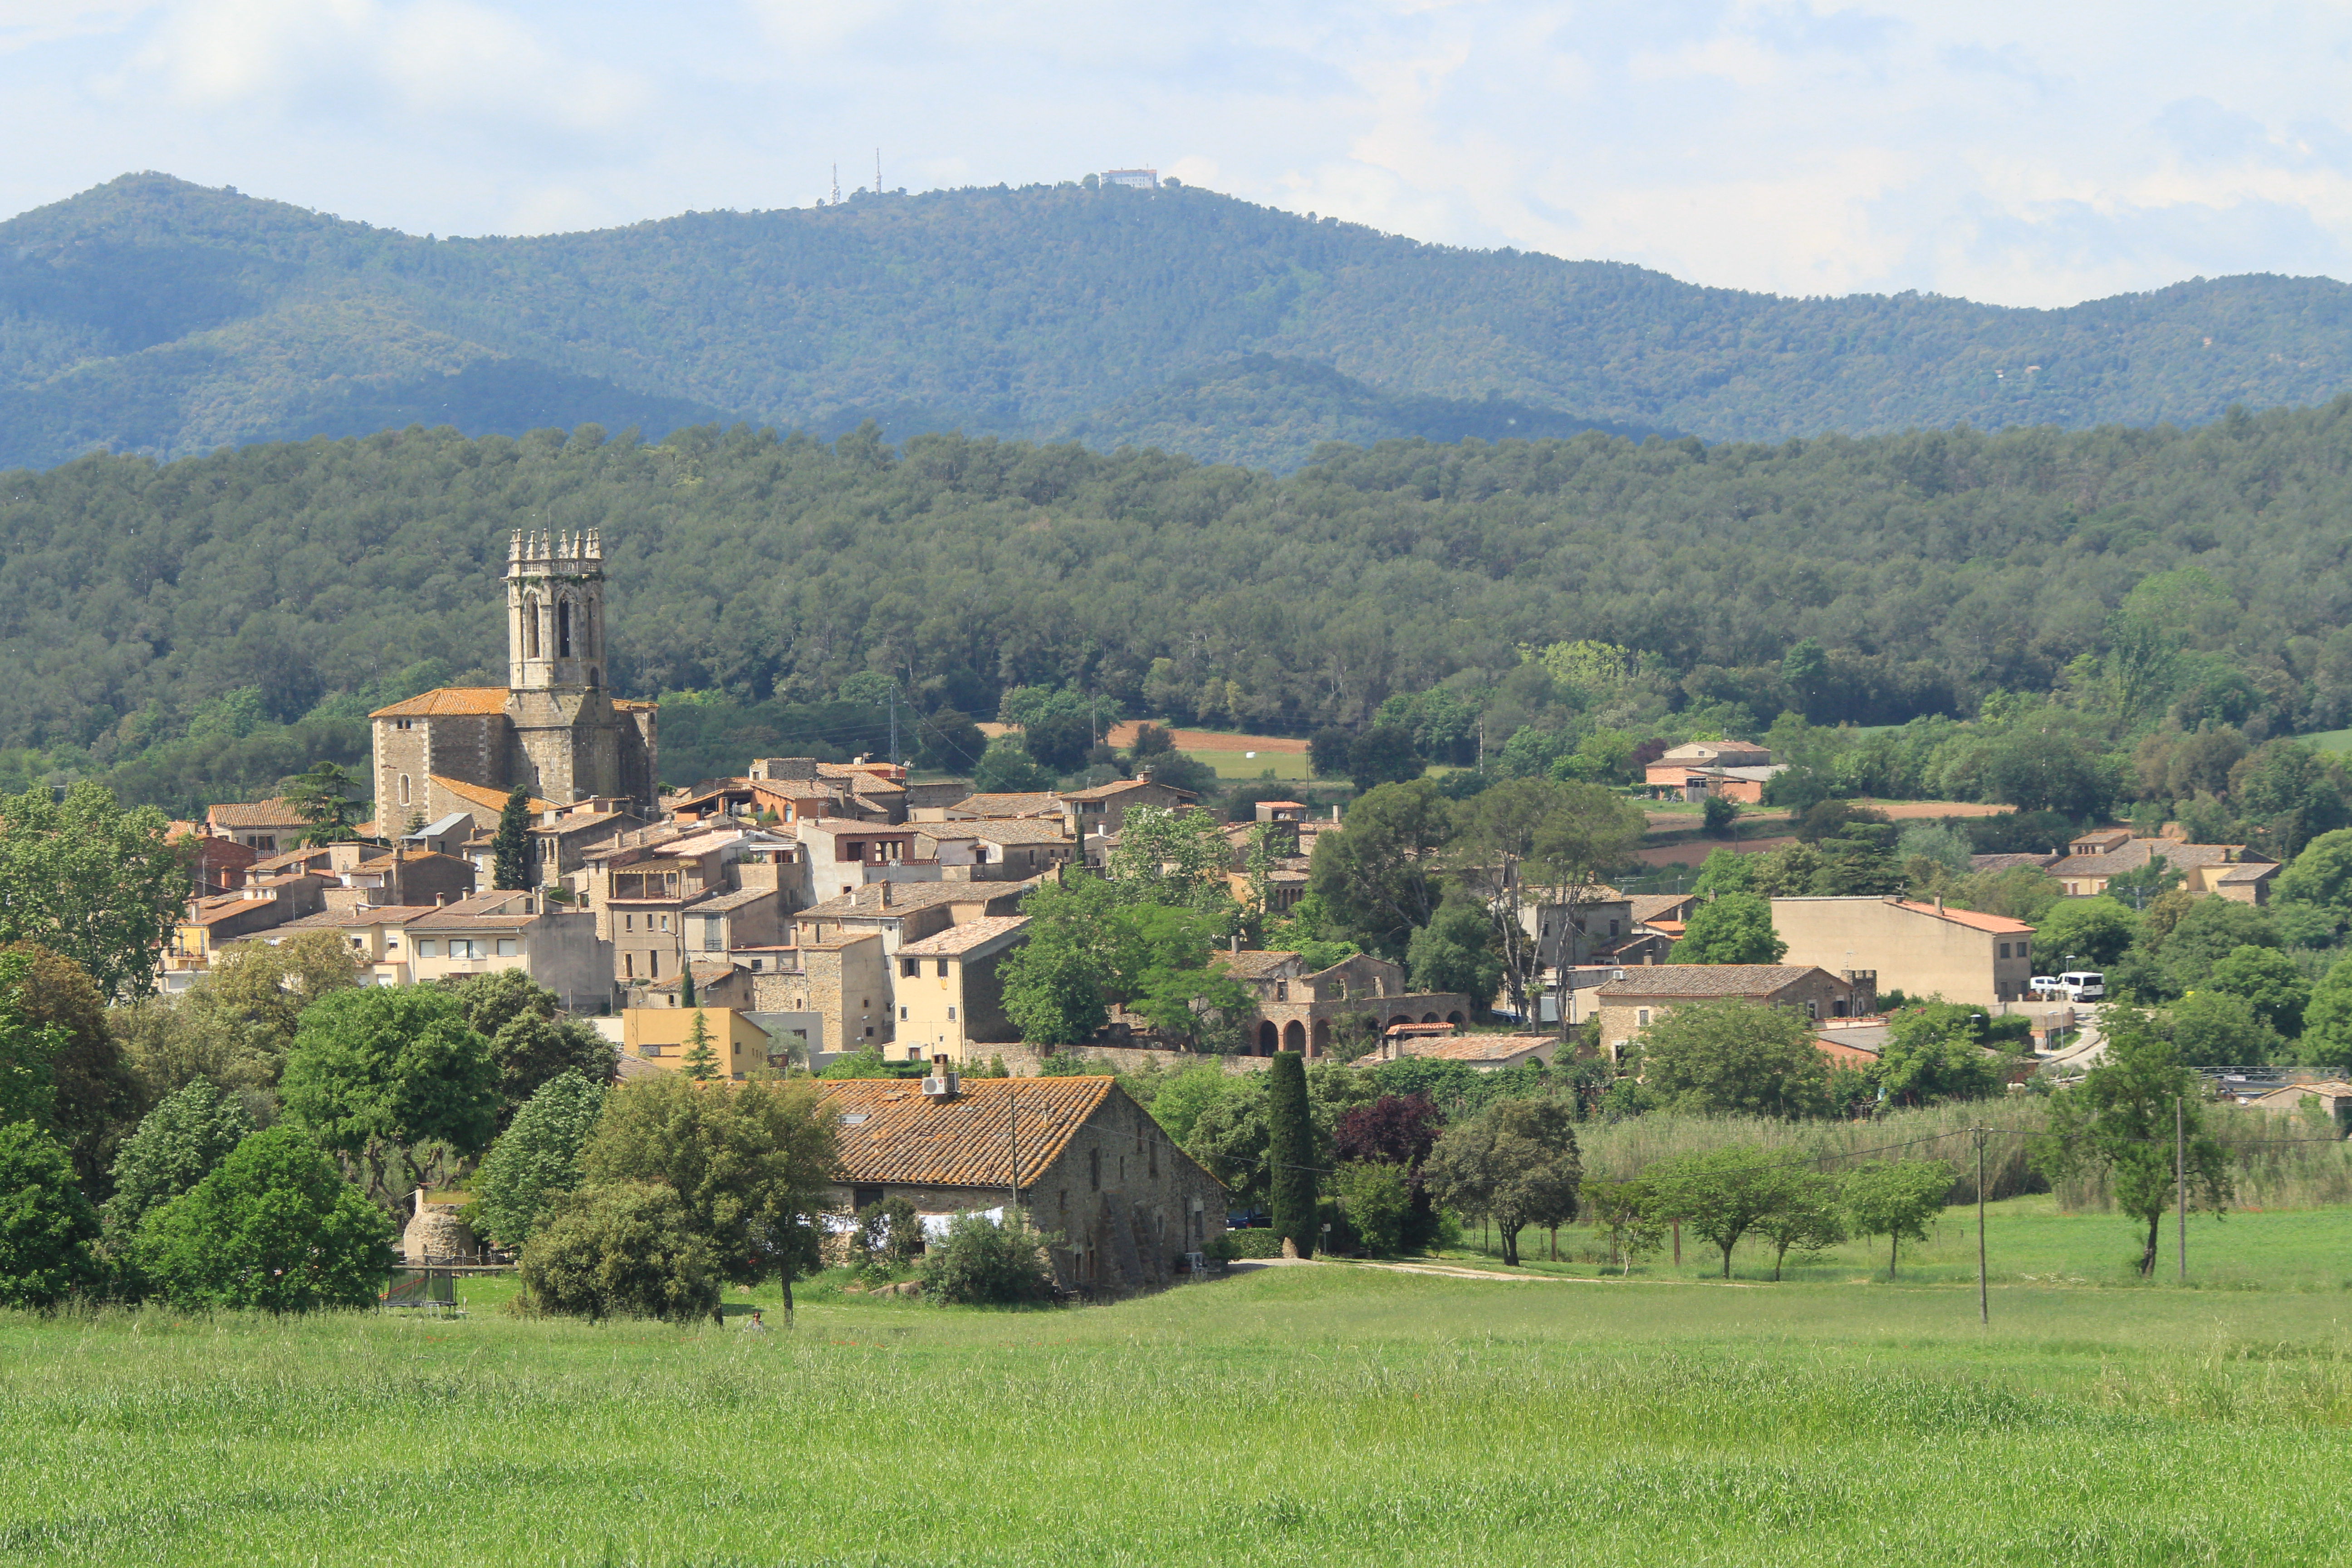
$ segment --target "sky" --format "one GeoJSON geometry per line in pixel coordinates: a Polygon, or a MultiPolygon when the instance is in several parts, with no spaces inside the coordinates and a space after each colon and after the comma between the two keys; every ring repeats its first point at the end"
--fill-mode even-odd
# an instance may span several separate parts
{"type": "Polygon", "coordinates": [[[604,226],[697,210],[808,205],[839,179],[910,188],[1057,181],[1140,165],[1248,200],[1450,244],[1635,262],[1696,282],[1801,295],[1918,289],[2014,305],[2060,305],[2202,276],[2259,271],[2352,278],[2352,14],[2347,4],[1770,3],[1381,0],[1134,5],[1131,0],[1001,0],[997,5],[715,0],[669,6],[590,0],[0,0],[0,212],[16,213],[145,168],[420,234],[537,233],[604,226]]]}

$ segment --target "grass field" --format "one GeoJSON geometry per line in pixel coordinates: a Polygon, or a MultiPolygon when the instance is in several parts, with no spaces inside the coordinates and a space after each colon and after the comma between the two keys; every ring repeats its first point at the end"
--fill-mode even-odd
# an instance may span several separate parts
{"type": "MultiPolygon", "coordinates": [[[[1904,1284],[1858,1284],[1845,1264],[1795,1284],[1458,1279],[1335,1265],[1266,1268],[1113,1307],[997,1316],[814,1291],[793,1334],[711,1327],[522,1321],[495,1310],[504,1281],[469,1285],[462,1319],[194,1317],[158,1310],[49,1321],[0,1316],[0,1561],[49,1563],[2317,1563],[2352,1554],[2352,1521],[2335,1480],[2352,1449],[2351,1211],[2231,1216],[2244,1273],[2232,1289],[2101,1288],[2129,1237],[2113,1217],[2090,1217],[2082,1284],[2000,1283],[1989,1330],[1953,1272],[1958,1214],[1904,1284]]],[[[2063,1247],[2067,1219],[2023,1205],[2004,1215],[2019,1267],[2063,1247]]]]}
{"type": "Polygon", "coordinates": [[[2344,729],[2333,731],[2306,733],[2294,738],[2323,752],[2352,752],[2352,729],[2344,729]]]}

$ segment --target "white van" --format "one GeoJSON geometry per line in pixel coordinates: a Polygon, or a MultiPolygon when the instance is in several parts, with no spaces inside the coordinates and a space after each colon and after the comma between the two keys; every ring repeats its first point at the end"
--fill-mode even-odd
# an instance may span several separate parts
{"type": "Polygon", "coordinates": [[[2062,994],[2062,987],[2058,977],[2052,975],[2038,975],[2031,977],[2027,988],[2037,1000],[2047,1000],[2054,998],[2062,994]]]}
{"type": "Polygon", "coordinates": [[[2070,1000],[2078,1002],[2103,998],[2105,994],[2104,973],[2099,972],[2065,972],[2057,976],[2060,993],[2070,1000]]]}

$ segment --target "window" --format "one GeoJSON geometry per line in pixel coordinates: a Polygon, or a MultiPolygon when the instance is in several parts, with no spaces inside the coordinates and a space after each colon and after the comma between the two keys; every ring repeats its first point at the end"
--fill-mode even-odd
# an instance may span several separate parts
{"type": "Polygon", "coordinates": [[[950,1021],[954,1021],[956,1017],[956,1009],[952,1005],[947,1008],[947,1016],[950,1021]]]}
{"type": "Polygon", "coordinates": [[[409,775],[404,773],[399,776],[399,800],[401,805],[405,805],[411,804],[411,780],[409,775]]]}
{"type": "Polygon", "coordinates": [[[724,923],[722,919],[714,916],[705,918],[705,951],[722,951],[724,946],[724,923]]]}
{"type": "Polygon", "coordinates": [[[524,606],[525,654],[526,659],[536,659],[540,655],[539,607],[535,600],[527,600],[524,606]]]}
{"type": "Polygon", "coordinates": [[[633,912],[626,912],[624,917],[625,922],[625,931],[633,932],[635,929],[633,912]]]}
{"type": "Polygon", "coordinates": [[[659,955],[657,952],[652,952],[647,954],[649,966],[648,970],[649,977],[659,979],[659,955]]]}
{"type": "Polygon", "coordinates": [[[1101,1177],[1101,1158],[1099,1149],[1089,1151],[1089,1172],[1091,1190],[1098,1192],[1100,1188],[1101,1177]]]}
{"type": "Polygon", "coordinates": [[[420,957],[434,957],[439,955],[439,942],[432,939],[420,939],[415,945],[416,955],[420,957]]]}
{"type": "Polygon", "coordinates": [[[910,978],[919,977],[920,962],[919,958],[908,958],[902,960],[902,977],[910,978]]]}
{"type": "Polygon", "coordinates": [[[663,913],[660,917],[660,930],[666,932],[670,930],[670,916],[667,913],[663,913]]]}
{"type": "Polygon", "coordinates": [[[2011,955],[2011,944],[2005,942],[1998,945],[1998,958],[2004,960],[2010,959],[2011,955]]]}
{"type": "Polygon", "coordinates": [[[1647,1008],[1638,1008],[1637,1013],[1637,1026],[1647,1026],[1651,1021],[1651,1010],[1647,1008]]]}
{"type": "Polygon", "coordinates": [[[899,1021],[908,1021],[909,1017],[909,1010],[908,1005],[901,1005],[898,1011],[899,1021]]]}
{"type": "Polygon", "coordinates": [[[514,957],[520,954],[520,940],[512,938],[497,939],[496,947],[496,955],[501,957],[514,957]]]}
{"type": "Polygon", "coordinates": [[[624,960],[625,978],[635,978],[635,953],[625,952],[623,955],[624,960]]]}
{"type": "Polygon", "coordinates": [[[559,605],[557,612],[557,657],[569,658],[572,655],[572,604],[567,598],[559,605]]]}
{"type": "Polygon", "coordinates": [[[1817,1021],[1819,1017],[1819,1009],[1816,1001],[1807,1000],[1804,1005],[1808,1019],[1817,1021]]]}
{"type": "Polygon", "coordinates": [[[936,961],[937,966],[936,972],[939,978],[944,979],[948,977],[950,971],[950,961],[944,958],[936,961]]]}

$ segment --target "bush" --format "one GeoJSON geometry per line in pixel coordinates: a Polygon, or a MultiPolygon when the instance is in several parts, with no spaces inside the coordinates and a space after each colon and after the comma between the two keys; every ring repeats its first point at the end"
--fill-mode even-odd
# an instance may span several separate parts
{"type": "Polygon", "coordinates": [[[1253,1228],[1223,1233],[1230,1247],[1229,1258],[1260,1259],[1280,1258],[1283,1236],[1271,1228],[1253,1228]]]}
{"type": "Polygon", "coordinates": [[[926,1254],[920,1274],[925,1300],[936,1304],[1011,1306],[1051,1301],[1055,1282],[1045,1257],[1044,1238],[1015,1217],[1002,1226],[980,1214],[967,1211],[952,1218],[947,1237],[926,1254]]]}
{"type": "Polygon", "coordinates": [[[158,1105],[121,1145],[112,1167],[114,1192],[105,1207],[104,1218],[110,1234],[134,1235],[149,1213],[198,1185],[255,1128],[239,1098],[223,1092],[207,1079],[198,1078],[158,1105]]]}
{"type": "Polygon", "coordinates": [[[1401,1249],[1404,1225],[1412,1202],[1404,1167],[1383,1160],[1343,1163],[1335,1173],[1334,1186],[1343,1215],[1365,1250],[1379,1256],[1392,1255],[1401,1249]]]}
{"type": "Polygon", "coordinates": [[[526,1301],[532,1310],[599,1319],[612,1315],[681,1321],[719,1312],[720,1291],[709,1242],[692,1228],[686,1206],[676,1192],[656,1183],[622,1182],[590,1187],[564,1204],[525,1245],[518,1262],[526,1301]]]}
{"type": "Polygon", "coordinates": [[[30,1122],[17,1122],[0,1127],[0,1306],[46,1308],[70,1295],[94,1288],[99,1275],[89,1249],[100,1229],[97,1213],[74,1182],[70,1160],[63,1146],[30,1122]]]}
{"type": "Polygon", "coordinates": [[[924,1250],[924,1234],[919,1216],[912,1203],[904,1197],[892,1197],[868,1206],[857,1213],[855,1243],[864,1260],[858,1275],[885,1277],[914,1261],[924,1250]]]}
{"type": "Polygon", "coordinates": [[[297,1128],[282,1126],[248,1136],[202,1183],[149,1215],[134,1249],[139,1266],[166,1299],[179,1304],[290,1311],[371,1305],[378,1299],[391,1264],[392,1219],[343,1180],[331,1158],[297,1128]]]}
{"type": "Polygon", "coordinates": [[[1703,830],[1708,837],[1727,837],[1732,836],[1733,826],[1739,815],[1738,804],[1723,796],[1709,795],[1703,805],[1703,830]]]}

